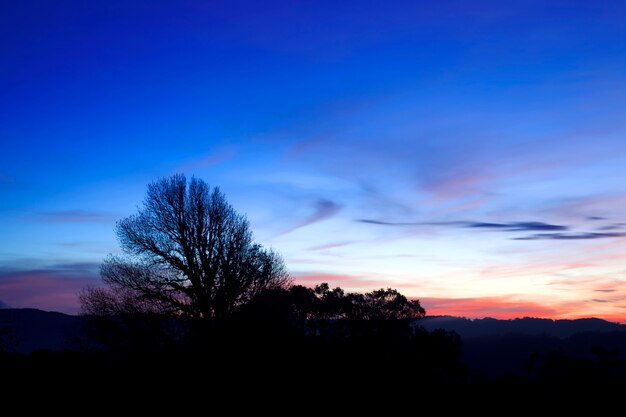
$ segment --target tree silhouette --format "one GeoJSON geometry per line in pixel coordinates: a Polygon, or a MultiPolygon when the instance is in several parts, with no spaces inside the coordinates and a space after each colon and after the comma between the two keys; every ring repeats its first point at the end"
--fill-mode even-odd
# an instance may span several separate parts
{"type": "MultiPolygon", "coordinates": [[[[311,313],[309,317],[322,320],[346,318],[351,319],[380,320],[391,320],[418,319],[424,317],[425,313],[418,300],[410,300],[396,290],[390,288],[377,290],[367,293],[345,293],[343,289],[337,287],[332,290],[326,282],[318,285],[312,290],[297,286],[292,287],[291,291],[299,295],[297,300],[310,306],[311,313]],[[307,298],[303,294],[307,290],[311,293],[307,298]]],[[[306,306],[298,306],[299,311],[306,306]]]]}
{"type": "Polygon", "coordinates": [[[370,319],[416,319],[424,317],[426,311],[421,306],[418,300],[409,300],[395,289],[387,288],[389,289],[381,289],[373,291],[364,295],[363,300],[364,305],[363,314],[370,319]]]}
{"type": "Polygon", "coordinates": [[[290,281],[281,257],[275,252],[253,242],[249,224],[245,217],[235,211],[218,188],[211,188],[201,179],[192,178],[188,182],[184,175],[177,174],[149,184],[146,198],[137,213],[118,222],[116,231],[124,256],[109,255],[101,267],[101,276],[107,288],[88,288],[80,296],[84,313],[99,315],[111,315],[127,313],[167,313],[198,318],[224,318],[264,290],[285,287],[290,281]]]}
{"type": "Polygon", "coordinates": [[[410,300],[394,289],[381,289],[366,293],[346,293],[342,288],[338,287],[331,289],[328,283],[322,283],[311,289],[300,285],[293,285],[288,288],[281,288],[265,292],[250,306],[253,312],[249,316],[260,317],[268,311],[275,311],[280,308],[283,316],[288,317],[291,322],[320,321],[360,320],[371,321],[409,321],[425,317],[425,311],[418,300],[410,300]]]}

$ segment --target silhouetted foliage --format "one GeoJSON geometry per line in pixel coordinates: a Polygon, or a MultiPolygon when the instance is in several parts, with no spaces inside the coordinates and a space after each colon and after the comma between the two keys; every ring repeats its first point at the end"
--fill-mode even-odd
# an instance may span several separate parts
{"type": "Polygon", "coordinates": [[[338,287],[331,289],[327,283],[322,283],[313,288],[309,288],[298,285],[291,286],[288,291],[292,307],[291,315],[300,320],[327,320],[350,319],[377,320],[411,320],[423,318],[425,313],[418,300],[409,300],[395,289],[381,289],[366,293],[347,293],[342,289],[338,287]]]}
{"type": "Polygon", "coordinates": [[[322,283],[313,288],[296,285],[286,288],[275,289],[263,292],[257,299],[243,310],[244,316],[258,318],[270,313],[270,318],[279,316],[301,327],[305,326],[311,328],[322,323],[327,326],[334,322],[347,321],[355,322],[360,321],[378,322],[387,321],[412,321],[424,317],[425,313],[418,300],[409,300],[395,289],[381,289],[366,293],[347,293],[342,289],[338,287],[331,289],[327,283],[322,283]]]}
{"type": "Polygon", "coordinates": [[[418,320],[426,313],[417,300],[411,301],[395,290],[383,289],[363,294],[346,292],[340,288],[330,288],[328,284],[324,283],[312,288],[295,285],[287,289],[277,289],[266,291],[240,310],[233,325],[236,330],[227,337],[238,346],[254,347],[255,355],[261,354],[266,359],[281,355],[275,361],[297,364],[313,378],[321,378],[325,381],[348,381],[372,384],[380,379],[400,377],[400,373],[413,374],[429,379],[429,383],[462,380],[465,371],[461,361],[461,342],[458,335],[444,331],[428,332],[418,326],[418,320]],[[293,352],[293,357],[288,357],[286,352],[293,352]]]}
{"type": "Polygon", "coordinates": [[[7,352],[12,350],[14,346],[15,342],[15,337],[13,332],[11,328],[8,324],[0,323],[0,352],[7,352]]]}
{"type": "Polygon", "coordinates": [[[83,311],[91,315],[150,314],[170,314],[195,318],[224,318],[229,316],[239,307],[264,290],[286,286],[290,281],[283,262],[278,254],[253,242],[248,220],[232,208],[219,188],[211,188],[203,180],[192,178],[189,182],[184,175],[177,174],[150,184],[142,207],[137,213],[118,222],[116,232],[125,256],[109,256],[101,267],[101,275],[107,287],[86,289],[81,296],[83,311]]]}

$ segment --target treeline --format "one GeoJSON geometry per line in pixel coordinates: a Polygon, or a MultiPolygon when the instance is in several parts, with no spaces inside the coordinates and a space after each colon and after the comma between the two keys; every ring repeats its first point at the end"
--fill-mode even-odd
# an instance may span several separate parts
{"type": "MultiPolygon", "coordinates": [[[[428,332],[419,326],[417,321],[426,314],[418,301],[408,299],[394,289],[382,289],[366,293],[349,293],[339,288],[331,288],[325,283],[312,288],[296,285],[285,288],[276,288],[263,291],[227,318],[211,319],[155,314],[100,315],[87,317],[88,330],[93,349],[113,353],[117,356],[134,358],[149,354],[195,357],[198,363],[210,362],[212,357],[232,358],[253,357],[261,352],[264,360],[272,359],[276,365],[291,359],[308,356],[333,358],[344,366],[375,358],[385,358],[388,362],[402,361],[405,368],[418,367],[423,371],[433,372],[447,379],[462,375],[460,338],[456,334],[443,331],[428,332]]],[[[249,366],[257,366],[259,361],[244,361],[249,366]]]]}

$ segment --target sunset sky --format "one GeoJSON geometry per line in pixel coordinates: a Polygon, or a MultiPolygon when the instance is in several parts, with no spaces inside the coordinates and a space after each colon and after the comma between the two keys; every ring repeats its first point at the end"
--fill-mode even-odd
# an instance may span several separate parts
{"type": "Polygon", "coordinates": [[[388,286],[421,300],[428,313],[468,316],[569,318],[595,316],[617,321],[626,321],[626,3],[622,1],[225,1],[23,1],[4,2],[0,21],[0,305],[78,313],[77,291],[86,286],[99,284],[98,266],[107,254],[118,252],[114,231],[115,221],[135,212],[150,181],[180,171],[221,187],[236,209],[247,214],[258,241],[281,252],[296,282],[308,285],[325,282],[358,292],[388,286]]]}

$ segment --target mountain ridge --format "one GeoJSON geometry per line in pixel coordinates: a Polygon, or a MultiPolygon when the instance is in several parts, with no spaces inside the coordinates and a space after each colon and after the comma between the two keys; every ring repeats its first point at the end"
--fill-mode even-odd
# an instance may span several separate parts
{"type": "Polygon", "coordinates": [[[464,339],[487,336],[513,334],[526,335],[547,335],[563,339],[577,334],[591,332],[615,332],[626,331],[626,325],[621,324],[594,317],[574,319],[552,319],[527,317],[511,319],[497,319],[488,317],[484,318],[471,319],[463,317],[449,316],[428,316],[418,322],[420,326],[430,331],[438,329],[457,332],[464,339]]]}

